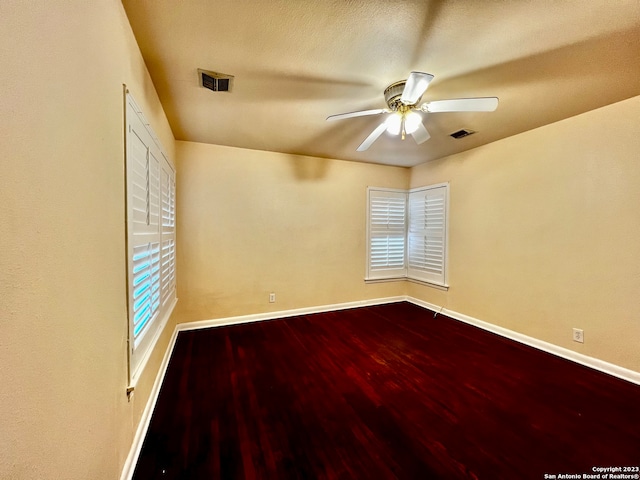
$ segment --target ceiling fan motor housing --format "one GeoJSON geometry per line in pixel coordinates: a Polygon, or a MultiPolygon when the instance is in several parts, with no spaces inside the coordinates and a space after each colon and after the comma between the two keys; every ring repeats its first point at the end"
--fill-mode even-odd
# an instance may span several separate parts
{"type": "Polygon", "coordinates": [[[406,83],[407,82],[403,80],[391,84],[384,90],[384,94],[385,100],[387,104],[390,109],[395,111],[401,103],[400,99],[406,83]]]}
{"type": "MultiPolygon", "coordinates": [[[[400,100],[406,85],[406,80],[400,80],[402,81],[395,82],[386,87],[384,94],[385,100],[389,108],[393,111],[397,111],[400,107],[405,105],[400,100]]],[[[421,99],[418,98],[415,103],[417,104],[421,99]]]]}

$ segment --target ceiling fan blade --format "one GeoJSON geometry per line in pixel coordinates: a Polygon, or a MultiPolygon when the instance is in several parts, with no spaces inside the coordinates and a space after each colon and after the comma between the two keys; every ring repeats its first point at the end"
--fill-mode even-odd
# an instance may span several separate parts
{"type": "Polygon", "coordinates": [[[418,125],[417,129],[413,132],[411,134],[418,145],[426,141],[430,138],[430,134],[424,126],[422,122],[421,121],[418,125]]]}
{"type": "Polygon", "coordinates": [[[401,102],[406,105],[413,105],[417,103],[428,87],[434,76],[430,74],[422,72],[412,72],[407,79],[401,98],[401,102]]]}
{"type": "Polygon", "coordinates": [[[387,128],[387,123],[383,122],[365,139],[357,149],[357,151],[364,151],[368,149],[373,143],[387,128]]]}
{"type": "Polygon", "coordinates": [[[439,100],[425,103],[421,108],[423,110],[431,113],[440,112],[470,112],[474,111],[479,112],[490,112],[496,110],[498,103],[498,97],[478,97],[476,98],[470,98],[443,100],[439,100]]]}
{"type": "Polygon", "coordinates": [[[342,119],[362,116],[382,114],[391,112],[387,109],[374,109],[376,110],[371,110],[351,112],[347,113],[332,115],[326,118],[327,121],[332,121],[342,119]]]}

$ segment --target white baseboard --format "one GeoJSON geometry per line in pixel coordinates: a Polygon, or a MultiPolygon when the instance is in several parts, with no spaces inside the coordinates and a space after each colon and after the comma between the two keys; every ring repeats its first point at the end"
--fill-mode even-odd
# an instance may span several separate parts
{"type": "Polygon", "coordinates": [[[131,480],[133,476],[142,447],[158,397],[161,386],[177,339],[178,331],[177,327],[175,327],[170,339],[162,361],[140,420],[134,436],[131,448],[126,460],[119,480],[131,480]]]}
{"type": "Polygon", "coordinates": [[[407,296],[397,296],[395,297],[390,297],[334,304],[294,309],[272,312],[230,317],[200,321],[178,324],[178,330],[182,331],[246,323],[311,314],[355,308],[359,307],[401,302],[407,300],[407,296]]]}
{"type": "Polygon", "coordinates": [[[416,305],[518,342],[591,368],[635,384],[640,385],[640,372],[634,371],[548,343],[538,339],[495,325],[480,320],[409,296],[396,296],[383,298],[312,307],[207,320],[177,324],[174,330],[134,437],[133,443],[122,472],[121,480],[131,480],[149,425],[158,397],[161,385],[179,332],[207,328],[268,320],[368,306],[379,305],[407,301],[416,305]]]}
{"type": "Polygon", "coordinates": [[[638,385],[640,385],[640,373],[605,361],[582,354],[523,334],[489,323],[483,321],[470,316],[451,310],[411,297],[407,296],[406,300],[412,303],[449,317],[515,341],[591,368],[638,385]]]}

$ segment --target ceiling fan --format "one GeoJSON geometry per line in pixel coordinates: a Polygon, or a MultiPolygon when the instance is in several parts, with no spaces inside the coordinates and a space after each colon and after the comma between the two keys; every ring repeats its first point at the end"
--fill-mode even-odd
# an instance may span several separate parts
{"type": "Polygon", "coordinates": [[[411,134],[418,145],[430,139],[430,134],[423,125],[421,113],[454,112],[492,112],[498,107],[498,97],[484,97],[438,100],[424,103],[418,107],[418,103],[435,76],[427,73],[413,71],[407,79],[392,83],[384,91],[384,95],[388,108],[352,112],[328,116],[327,121],[370,115],[390,114],[360,145],[356,151],[366,151],[385,130],[394,135],[400,135],[404,141],[406,134],[411,134]]]}

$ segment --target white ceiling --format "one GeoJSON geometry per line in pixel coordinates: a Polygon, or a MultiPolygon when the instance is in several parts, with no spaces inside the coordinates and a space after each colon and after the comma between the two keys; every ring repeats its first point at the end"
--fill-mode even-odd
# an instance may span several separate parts
{"type": "Polygon", "coordinates": [[[122,0],[176,139],[279,152],[405,166],[411,166],[487,143],[640,94],[640,0],[488,0],[482,1],[328,0],[122,0]],[[438,113],[425,116],[424,123],[433,137],[422,145],[384,133],[366,153],[355,149],[382,120],[379,116],[325,122],[327,116],[343,112],[386,107],[382,92],[389,83],[406,78],[413,69],[436,75],[422,101],[464,97],[497,96],[501,103],[493,113],[438,113]],[[214,93],[199,86],[197,68],[235,75],[233,93],[214,93]],[[456,141],[448,135],[464,127],[478,133],[456,141]]]}

